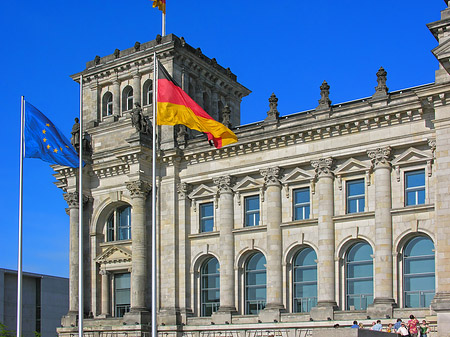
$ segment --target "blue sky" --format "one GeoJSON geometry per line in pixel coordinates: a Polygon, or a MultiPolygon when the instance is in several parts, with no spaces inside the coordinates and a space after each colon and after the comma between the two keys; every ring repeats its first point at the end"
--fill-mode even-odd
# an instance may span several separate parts
{"type": "MultiPolygon", "coordinates": [[[[284,115],[315,108],[320,97],[318,88],[325,79],[331,87],[330,97],[334,104],[373,95],[378,67],[383,66],[388,72],[388,86],[391,91],[433,82],[438,63],[431,53],[437,42],[428,30],[426,24],[440,19],[440,12],[446,6],[443,0],[384,0],[374,1],[324,0],[320,1],[288,0],[275,2],[267,0],[229,1],[195,1],[167,0],[167,32],[182,36],[195,48],[200,47],[205,55],[216,58],[219,64],[230,68],[238,77],[238,81],[253,92],[241,102],[241,124],[264,119],[268,110],[268,99],[273,91],[279,99],[278,111],[284,115]]],[[[116,48],[125,49],[133,46],[136,41],[143,43],[154,39],[161,30],[161,13],[151,7],[151,0],[121,1],[117,0],[39,1],[18,0],[2,2],[0,14],[2,77],[0,81],[0,96],[2,104],[2,127],[1,204],[3,208],[0,241],[0,268],[17,269],[20,106],[21,95],[43,112],[68,136],[79,108],[79,88],[68,76],[83,70],[87,61],[93,60],[96,55],[105,56],[113,53],[116,48]]],[[[49,165],[36,159],[24,159],[24,271],[68,277],[69,219],[65,212],[66,204],[59,189],[54,184],[53,172],[49,165]]]]}

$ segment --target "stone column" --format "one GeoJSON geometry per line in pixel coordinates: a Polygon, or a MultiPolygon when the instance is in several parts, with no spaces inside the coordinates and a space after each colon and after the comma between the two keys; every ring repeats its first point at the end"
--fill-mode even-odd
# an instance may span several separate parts
{"type": "Polygon", "coordinates": [[[147,311],[145,304],[147,279],[147,240],[145,218],[146,220],[146,214],[145,203],[147,195],[151,189],[149,184],[140,180],[128,182],[127,181],[126,186],[130,193],[132,200],[132,211],[131,218],[132,224],[131,228],[132,248],[132,261],[131,284],[131,312],[147,311]]]}
{"type": "Polygon", "coordinates": [[[391,147],[385,147],[367,151],[368,155],[372,162],[375,178],[375,259],[374,263],[375,267],[374,272],[374,304],[368,308],[368,313],[375,317],[384,317],[387,315],[393,317],[393,306],[394,302],[393,295],[393,271],[392,248],[391,186],[391,167],[390,163],[391,155],[391,147]]]}
{"type": "Polygon", "coordinates": [[[334,176],[332,171],[335,161],[331,158],[323,158],[310,163],[315,169],[317,179],[316,192],[318,196],[318,245],[320,249],[318,253],[318,305],[311,310],[311,317],[315,320],[326,320],[329,318],[333,319],[334,311],[337,307],[335,299],[335,262],[334,258],[335,248],[335,239],[333,218],[334,214],[334,188],[333,190],[334,176]]]}
{"type": "Polygon", "coordinates": [[[120,114],[120,83],[118,79],[117,79],[113,81],[113,86],[112,90],[113,98],[113,114],[117,116],[121,115],[120,114]]]}
{"type": "Polygon", "coordinates": [[[282,221],[281,202],[281,185],[279,180],[280,172],[279,166],[260,170],[261,175],[264,177],[266,191],[265,192],[265,202],[267,213],[267,233],[266,237],[267,263],[267,293],[266,308],[260,314],[260,319],[264,322],[273,322],[280,319],[280,310],[284,308],[282,297],[283,292],[282,271],[282,235],[280,226],[282,221]]]}
{"type": "Polygon", "coordinates": [[[79,304],[78,298],[79,292],[79,196],[77,191],[66,193],[63,196],[69,207],[70,225],[70,237],[69,260],[69,311],[68,316],[78,314],[79,304]]]}
{"type": "Polygon", "coordinates": [[[101,280],[101,288],[102,286],[101,295],[102,296],[101,303],[101,316],[105,318],[110,316],[110,309],[111,305],[110,300],[110,283],[109,274],[110,273],[105,270],[100,270],[101,280]]]}
{"type": "Polygon", "coordinates": [[[220,217],[215,217],[216,225],[219,229],[220,233],[219,257],[220,267],[220,306],[218,312],[214,314],[213,321],[219,324],[223,324],[227,321],[231,324],[232,313],[236,311],[235,307],[234,280],[234,236],[232,232],[234,227],[234,215],[232,183],[232,176],[222,176],[213,180],[217,186],[219,195],[219,203],[220,217]]]}
{"type": "Polygon", "coordinates": [[[139,103],[141,107],[142,106],[141,97],[141,76],[138,72],[133,75],[133,86],[132,84],[133,90],[133,103],[139,103]]]}

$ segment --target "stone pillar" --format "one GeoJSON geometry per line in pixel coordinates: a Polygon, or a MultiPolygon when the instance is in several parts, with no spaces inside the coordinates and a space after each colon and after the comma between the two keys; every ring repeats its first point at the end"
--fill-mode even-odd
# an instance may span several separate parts
{"type": "Polygon", "coordinates": [[[112,93],[113,95],[113,114],[117,116],[121,115],[120,114],[120,83],[118,79],[115,79],[113,83],[112,93]]]}
{"type": "Polygon", "coordinates": [[[267,212],[267,233],[266,237],[267,263],[267,295],[266,308],[260,312],[260,319],[264,322],[272,322],[280,320],[280,310],[284,309],[282,297],[283,292],[282,271],[282,235],[280,226],[282,221],[281,204],[281,185],[279,180],[280,172],[279,166],[260,170],[261,175],[264,177],[266,191],[265,192],[265,201],[267,212]]]}
{"type": "Polygon", "coordinates": [[[332,170],[335,161],[331,158],[323,158],[310,163],[315,169],[317,179],[316,192],[318,196],[318,245],[320,249],[318,253],[318,305],[311,310],[311,317],[315,320],[326,320],[329,318],[333,319],[334,315],[334,311],[337,307],[335,299],[335,262],[334,258],[335,248],[335,239],[333,218],[334,212],[334,188],[333,190],[334,176],[332,170]]]}
{"type": "Polygon", "coordinates": [[[132,260],[131,283],[131,312],[147,311],[145,304],[147,279],[147,249],[148,251],[147,243],[146,226],[145,222],[146,216],[145,201],[148,193],[151,189],[149,184],[140,180],[127,182],[126,186],[130,193],[132,200],[132,211],[131,218],[132,224],[131,228],[132,248],[132,260]]]}
{"type": "Polygon", "coordinates": [[[135,73],[133,76],[133,86],[132,84],[133,90],[133,103],[139,103],[141,107],[142,106],[141,95],[141,77],[140,73],[135,73]]]}
{"type": "Polygon", "coordinates": [[[70,237],[69,260],[69,311],[68,316],[78,314],[79,304],[78,298],[79,292],[79,196],[77,191],[66,193],[63,196],[69,207],[70,225],[70,237]]]}
{"type": "Polygon", "coordinates": [[[374,317],[384,317],[387,315],[393,317],[393,307],[394,303],[393,294],[393,270],[392,247],[392,224],[391,209],[392,205],[391,200],[391,167],[390,163],[391,155],[391,147],[385,147],[367,151],[368,155],[372,162],[375,178],[375,259],[374,263],[375,267],[374,272],[374,304],[368,308],[368,313],[374,317]]]}
{"type": "Polygon", "coordinates": [[[102,286],[101,295],[102,296],[101,303],[101,316],[105,318],[110,316],[110,309],[111,305],[110,298],[110,281],[109,274],[110,273],[105,270],[101,270],[100,272],[101,278],[101,288],[102,286]]]}
{"type": "Polygon", "coordinates": [[[235,307],[234,280],[234,236],[232,232],[234,227],[234,219],[233,192],[231,188],[232,180],[232,176],[223,176],[213,180],[217,187],[220,195],[219,202],[220,217],[215,217],[216,224],[220,231],[220,243],[219,247],[220,261],[220,306],[218,312],[213,315],[213,321],[219,324],[223,324],[227,321],[231,324],[232,313],[236,311],[235,307]]]}

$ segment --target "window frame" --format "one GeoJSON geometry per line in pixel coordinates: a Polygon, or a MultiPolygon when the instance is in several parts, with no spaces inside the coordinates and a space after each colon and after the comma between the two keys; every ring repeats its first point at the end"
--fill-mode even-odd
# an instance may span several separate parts
{"type": "Polygon", "coordinates": [[[143,89],[143,96],[144,100],[143,102],[143,106],[153,104],[153,81],[152,79],[148,79],[144,82],[143,89]]]}
{"type": "Polygon", "coordinates": [[[266,266],[267,260],[264,254],[258,251],[254,253],[247,257],[245,264],[244,273],[244,315],[258,315],[260,311],[264,309],[267,303],[267,268],[266,266]],[[265,274],[266,281],[264,286],[259,284],[251,285],[248,284],[249,278],[250,273],[256,274],[257,273],[262,273],[263,270],[265,274]],[[265,263],[263,264],[265,268],[261,269],[249,270],[248,267],[250,262],[253,258],[260,254],[264,259],[265,263]],[[255,289],[259,288],[260,290],[264,288],[266,292],[264,300],[253,299],[249,299],[249,288],[255,289]],[[257,307],[257,313],[250,313],[249,307],[252,303],[249,302],[254,302],[257,307]]]}
{"type": "Polygon", "coordinates": [[[128,85],[126,85],[122,92],[122,110],[123,112],[127,111],[131,111],[133,109],[134,97],[134,90],[132,86],[128,85]]]}
{"type": "Polygon", "coordinates": [[[261,222],[261,199],[259,194],[254,194],[252,195],[244,196],[244,202],[243,200],[244,206],[244,227],[252,227],[259,226],[261,222]],[[258,199],[258,204],[257,202],[258,208],[256,209],[250,209],[249,211],[247,201],[251,200],[253,199],[258,199]],[[248,215],[252,216],[253,220],[253,221],[251,225],[248,220],[247,215],[248,215]],[[257,218],[256,220],[256,216],[257,214],[257,218]]]}
{"type": "Polygon", "coordinates": [[[318,293],[317,254],[313,248],[308,246],[301,249],[297,251],[293,257],[292,264],[292,313],[301,313],[310,312],[313,307],[317,306],[318,293]],[[312,251],[315,255],[315,265],[296,265],[296,261],[299,255],[306,251],[312,251]],[[315,285],[316,289],[316,297],[296,297],[296,291],[298,286],[303,286],[306,285],[315,285]],[[301,270],[315,270],[316,276],[315,281],[297,281],[296,275],[296,271],[300,269],[301,270]],[[307,304],[306,306],[307,310],[303,310],[298,311],[296,303],[299,298],[301,301],[301,305],[302,309],[305,300],[307,304]]]}
{"type": "Polygon", "coordinates": [[[131,215],[132,207],[127,204],[126,205],[122,205],[115,208],[107,218],[105,228],[106,229],[105,236],[106,239],[105,242],[113,242],[120,241],[131,240],[131,228],[132,224],[131,215]],[[122,226],[120,219],[120,217],[127,208],[129,213],[128,216],[127,226],[122,226]],[[127,234],[125,238],[121,238],[122,229],[126,229],[127,234]]]}
{"type": "Polygon", "coordinates": [[[215,257],[210,257],[204,261],[201,265],[200,270],[200,317],[210,317],[211,315],[205,314],[206,305],[211,305],[211,314],[215,312],[219,309],[220,305],[220,265],[218,259],[215,257]],[[218,301],[214,302],[204,302],[204,293],[213,290],[219,290],[219,296],[218,301]],[[218,278],[219,287],[208,288],[204,288],[204,283],[203,281],[205,277],[209,277],[213,276],[218,278]],[[213,260],[216,260],[218,268],[216,273],[209,274],[205,274],[204,271],[205,267],[213,260]]]}
{"type": "Polygon", "coordinates": [[[206,202],[204,202],[199,204],[199,232],[202,233],[213,232],[215,228],[215,211],[214,202],[210,201],[206,202]],[[212,215],[210,216],[204,216],[203,213],[203,208],[207,206],[210,206],[212,211],[212,215]],[[205,230],[204,225],[205,222],[212,219],[212,228],[209,230],[205,230]]]}
{"type": "Polygon", "coordinates": [[[403,175],[404,183],[404,205],[405,207],[410,206],[415,206],[422,205],[426,203],[426,173],[424,168],[420,169],[410,170],[405,170],[403,175]],[[419,186],[410,187],[410,188],[407,186],[408,176],[412,175],[419,172],[423,173],[423,185],[419,186]],[[414,192],[414,197],[415,203],[411,204],[408,204],[408,192],[414,192]],[[423,190],[424,195],[422,204],[418,202],[419,197],[418,193],[423,190]]]}
{"type": "Polygon", "coordinates": [[[102,118],[110,116],[114,114],[113,98],[113,94],[109,91],[108,91],[104,93],[102,99],[102,118]]]}
{"type": "Polygon", "coordinates": [[[361,213],[365,211],[366,194],[365,185],[365,178],[359,178],[355,179],[350,179],[345,181],[345,189],[346,189],[345,193],[346,207],[346,214],[350,214],[361,213]],[[349,185],[355,185],[358,184],[362,184],[362,185],[364,192],[363,194],[352,195],[348,194],[351,192],[350,191],[349,185]],[[356,211],[352,212],[351,212],[349,208],[350,206],[350,201],[355,201],[356,199],[356,211]],[[360,210],[360,202],[362,201],[363,207],[362,205],[362,210],[360,210]]]}
{"type": "Polygon", "coordinates": [[[113,309],[114,317],[123,317],[125,313],[130,311],[131,307],[131,273],[127,272],[123,273],[119,272],[113,274],[113,301],[112,305],[113,309]],[[117,291],[120,290],[128,290],[129,295],[129,299],[128,304],[124,303],[125,304],[117,304],[117,291]],[[125,275],[129,275],[129,279],[130,285],[128,288],[119,288],[119,289],[116,287],[117,283],[117,279],[119,276],[123,276],[125,275]]]}
{"type": "Polygon", "coordinates": [[[304,186],[306,187],[301,187],[293,189],[292,194],[292,217],[293,221],[298,221],[311,219],[311,190],[309,186],[304,186]],[[301,203],[297,203],[296,200],[297,196],[296,192],[300,192],[301,191],[307,191],[308,197],[308,202],[301,203]],[[296,218],[297,210],[299,208],[303,209],[302,213],[303,217],[299,219],[296,218]],[[308,212],[307,217],[305,211],[306,206],[308,208],[308,212]]]}

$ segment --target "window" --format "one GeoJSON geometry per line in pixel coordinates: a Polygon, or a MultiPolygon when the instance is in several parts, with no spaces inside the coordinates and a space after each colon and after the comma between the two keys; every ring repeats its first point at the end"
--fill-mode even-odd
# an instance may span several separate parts
{"type": "Polygon", "coordinates": [[[373,303],[373,268],[372,249],[370,245],[364,242],[359,242],[352,246],[348,252],[345,261],[346,275],[345,279],[346,285],[346,310],[363,310],[367,309],[368,305],[373,303]]]}
{"type": "Polygon", "coordinates": [[[113,114],[113,96],[111,92],[108,92],[104,94],[102,102],[102,116],[109,116],[113,114]]]}
{"type": "Polygon", "coordinates": [[[211,316],[213,312],[217,311],[220,305],[220,281],[219,264],[217,258],[212,258],[205,262],[201,269],[201,316],[211,316]]]}
{"type": "Polygon", "coordinates": [[[125,313],[130,311],[130,273],[125,273],[121,274],[114,274],[114,309],[115,317],[123,317],[125,313]]]}
{"type": "Polygon", "coordinates": [[[254,226],[259,225],[260,215],[259,211],[260,207],[259,202],[259,196],[252,196],[248,197],[244,197],[245,212],[245,218],[244,222],[245,226],[254,226]]]}
{"type": "Polygon", "coordinates": [[[255,253],[248,261],[245,270],[245,314],[258,314],[260,310],[264,309],[266,304],[266,259],[262,253],[255,253]]]}
{"type": "Polygon", "coordinates": [[[122,111],[128,111],[133,109],[133,88],[130,86],[126,86],[123,91],[122,100],[123,104],[122,109],[122,111]]]}
{"type": "Polygon", "coordinates": [[[409,241],[405,247],[403,257],[403,271],[404,307],[410,308],[428,307],[435,294],[435,265],[434,244],[428,237],[418,236],[409,241]]]}
{"type": "Polygon", "coordinates": [[[424,204],[425,202],[425,172],[422,168],[422,170],[411,171],[405,173],[405,206],[424,204]]]}
{"type": "Polygon", "coordinates": [[[123,206],[116,209],[109,217],[107,221],[107,241],[126,240],[131,239],[131,206],[123,206]]]}
{"type": "Polygon", "coordinates": [[[294,259],[293,266],[293,289],[294,293],[293,302],[293,312],[308,312],[317,305],[317,265],[316,261],[317,257],[315,251],[310,248],[305,248],[298,253],[294,259]]]}
{"type": "Polygon", "coordinates": [[[302,189],[298,189],[294,190],[294,220],[300,220],[309,219],[310,217],[310,195],[309,188],[300,188],[302,189]]]}
{"type": "Polygon", "coordinates": [[[210,202],[209,203],[205,203],[200,205],[200,231],[203,232],[209,232],[213,231],[214,225],[214,209],[213,204],[214,203],[210,202]]]}
{"type": "Polygon", "coordinates": [[[359,179],[357,180],[347,181],[346,185],[347,201],[347,213],[353,213],[364,212],[365,198],[365,194],[364,179],[359,179]]]}
{"type": "Polygon", "coordinates": [[[153,84],[151,79],[149,79],[144,83],[143,88],[143,105],[147,105],[152,104],[153,100],[153,84]]]}

